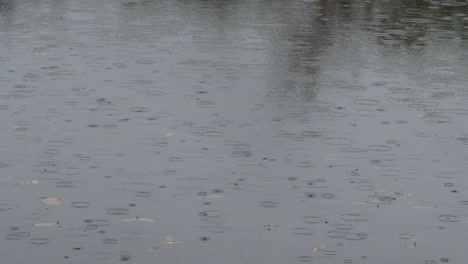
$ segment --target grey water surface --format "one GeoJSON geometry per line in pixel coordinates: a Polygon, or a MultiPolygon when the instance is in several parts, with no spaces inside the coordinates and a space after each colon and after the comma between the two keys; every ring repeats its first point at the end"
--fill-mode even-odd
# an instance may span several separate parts
{"type": "Polygon", "coordinates": [[[466,263],[468,239],[468,1],[464,0],[352,0],[0,0],[0,263],[126,263],[219,264],[350,263],[409,264],[466,263]]]}

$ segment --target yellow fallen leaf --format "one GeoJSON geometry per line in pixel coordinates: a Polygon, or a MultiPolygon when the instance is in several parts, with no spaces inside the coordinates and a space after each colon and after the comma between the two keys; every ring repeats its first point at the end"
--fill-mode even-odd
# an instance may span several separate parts
{"type": "Polygon", "coordinates": [[[57,225],[59,223],[35,223],[31,225],[34,225],[32,226],[39,227],[48,227],[57,225]]]}
{"type": "Polygon", "coordinates": [[[35,184],[38,184],[38,181],[36,180],[32,181],[26,180],[20,180],[16,182],[21,185],[35,184]]]}
{"type": "Polygon", "coordinates": [[[62,204],[62,201],[60,199],[48,197],[44,197],[46,198],[43,198],[42,202],[50,205],[56,205],[58,206],[62,204]]]}
{"type": "Polygon", "coordinates": [[[165,238],[165,243],[170,245],[174,244],[181,243],[181,241],[176,241],[172,236],[168,235],[166,235],[165,238]]]}
{"type": "Polygon", "coordinates": [[[317,246],[319,247],[315,247],[313,250],[313,252],[317,252],[322,250],[326,247],[324,246],[317,246]]]}

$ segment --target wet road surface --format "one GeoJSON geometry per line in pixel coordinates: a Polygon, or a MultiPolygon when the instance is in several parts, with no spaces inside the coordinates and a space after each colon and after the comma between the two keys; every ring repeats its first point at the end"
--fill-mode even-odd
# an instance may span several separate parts
{"type": "Polygon", "coordinates": [[[81,0],[0,0],[0,263],[373,263],[465,263],[468,218],[468,1],[361,1],[161,0],[101,1],[81,0]]]}

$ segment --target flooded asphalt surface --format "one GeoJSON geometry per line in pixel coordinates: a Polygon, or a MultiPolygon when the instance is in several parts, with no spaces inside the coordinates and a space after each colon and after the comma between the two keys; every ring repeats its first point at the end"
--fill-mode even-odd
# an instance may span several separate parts
{"type": "Polygon", "coordinates": [[[319,263],[466,263],[468,226],[468,1],[246,1],[182,1],[0,0],[0,263],[319,263]]]}

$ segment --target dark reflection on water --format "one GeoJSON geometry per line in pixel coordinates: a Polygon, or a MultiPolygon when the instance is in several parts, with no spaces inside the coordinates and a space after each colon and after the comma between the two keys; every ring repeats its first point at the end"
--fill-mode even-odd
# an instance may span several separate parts
{"type": "Polygon", "coordinates": [[[0,0],[0,231],[2,263],[109,263],[122,262],[213,263],[414,263],[463,262],[466,217],[463,187],[468,185],[466,162],[467,132],[468,2],[460,0],[435,1],[265,0],[130,0],[22,1],[0,0]]]}

